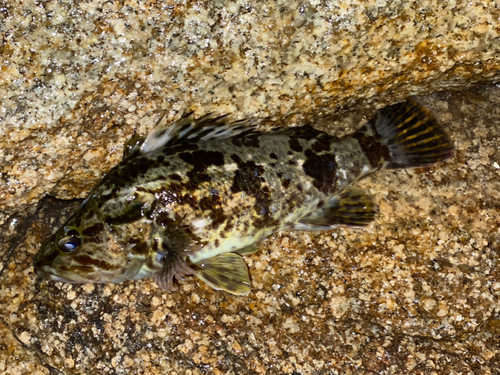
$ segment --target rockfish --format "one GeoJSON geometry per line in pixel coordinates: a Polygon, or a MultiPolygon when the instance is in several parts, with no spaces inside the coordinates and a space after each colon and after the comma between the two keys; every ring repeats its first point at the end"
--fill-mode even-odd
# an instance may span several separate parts
{"type": "Polygon", "coordinates": [[[176,290],[176,283],[193,274],[214,288],[242,296],[250,292],[251,286],[248,270],[242,255],[256,251],[258,241],[276,232],[284,230],[330,230],[340,226],[365,227],[375,218],[377,208],[368,193],[352,187],[353,183],[378,170],[430,166],[450,158],[454,150],[451,140],[429,112],[414,101],[408,101],[379,110],[374,118],[352,135],[339,139],[308,126],[279,129],[263,132],[244,121],[232,121],[226,116],[207,115],[198,119],[189,114],[169,127],[163,118],[144,139],[135,134],[126,145],[122,161],[102,178],[70,219],[43,243],[33,262],[36,275],[56,281],[83,283],[118,283],[126,280],[153,277],[158,286],[167,291],[176,290]]]}

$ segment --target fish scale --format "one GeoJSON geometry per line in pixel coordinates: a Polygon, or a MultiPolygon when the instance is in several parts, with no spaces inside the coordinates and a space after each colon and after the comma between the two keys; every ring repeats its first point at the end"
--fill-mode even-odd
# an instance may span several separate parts
{"type": "Polygon", "coordinates": [[[258,249],[256,242],[280,230],[329,230],[340,226],[364,227],[374,220],[377,209],[370,196],[352,186],[356,181],[378,170],[427,166],[446,160],[453,155],[453,143],[429,112],[414,101],[409,100],[380,110],[374,118],[352,135],[339,139],[308,126],[259,132],[255,126],[243,121],[232,122],[227,116],[218,117],[211,114],[195,120],[191,114],[169,126],[163,118],[145,139],[135,134],[125,147],[123,161],[109,172],[92,190],[87,198],[66,224],[44,242],[33,262],[37,275],[53,280],[71,282],[118,282],[152,276],[160,288],[170,291],[187,276],[194,275],[213,287],[235,294],[246,294],[251,290],[248,270],[242,256],[258,249]]]}

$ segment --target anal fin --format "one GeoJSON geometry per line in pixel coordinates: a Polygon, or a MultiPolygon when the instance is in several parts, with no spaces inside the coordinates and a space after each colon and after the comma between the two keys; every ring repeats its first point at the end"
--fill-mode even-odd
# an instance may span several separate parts
{"type": "Polygon", "coordinates": [[[340,226],[357,227],[365,227],[373,221],[377,212],[376,206],[370,196],[361,190],[353,189],[349,189],[331,200],[324,206],[309,214],[300,220],[293,229],[298,230],[326,230],[336,228],[340,226]]]}
{"type": "Polygon", "coordinates": [[[216,290],[223,290],[232,294],[239,295],[247,295],[251,289],[251,285],[247,266],[243,259],[240,255],[232,253],[225,253],[202,261],[193,266],[197,271],[196,276],[216,290]]]}

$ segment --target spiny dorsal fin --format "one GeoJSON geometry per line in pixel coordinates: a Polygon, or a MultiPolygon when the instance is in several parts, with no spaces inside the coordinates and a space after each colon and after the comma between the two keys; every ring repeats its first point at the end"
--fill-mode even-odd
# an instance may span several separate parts
{"type": "Polygon", "coordinates": [[[133,157],[137,156],[144,141],[144,137],[141,136],[134,131],[134,133],[132,136],[127,142],[124,147],[123,156],[122,160],[124,161],[128,159],[135,158],[133,157]]]}
{"type": "Polygon", "coordinates": [[[189,113],[176,122],[170,125],[166,121],[166,116],[163,117],[154,128],[150,131],[145,140],[140,147],[140,154],[146,154],[152,152],[160,148],[188,142],[193,143],[204,142],[213,139],[225,139],[237,136],[241,136],[256,132],[256,126],[251,124],[246,120],[238,120],[234,121],[230,120],[228,115],[219,116],[214,114],[209,114],[195,120],[192,113],[189,113]]]}
{"type": "Polygon", "coordinates": [[[326,230],[336,228],[340,226],[357,227],[364,227],[368,225],[373,221],[377,211],[376,207],[371,197],[361,190],[355,189],[350,189],[329,201],[326,206],[320,208],[303,218],[295,225],[294,229],[299,230],[326,230]]]}
{"type": "Polygon", "coordinates": [[[239,295],[247,295],[251,289],[250,280],[246,264],[240,255],[232,253],[224,253],[208,259],[206,259],[196,264],[192,267],[197,271],[196,276],[216,290],[223,290],[232,294],[239,295]]]}

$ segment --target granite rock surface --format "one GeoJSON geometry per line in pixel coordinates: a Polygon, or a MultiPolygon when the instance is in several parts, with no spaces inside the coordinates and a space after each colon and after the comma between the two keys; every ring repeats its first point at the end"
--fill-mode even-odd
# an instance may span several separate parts
{"type": "MultiPolygon", "coordinates": [[[[434,168],[379,172],[358,184],[371,193],[381,210],[374,223],[364,230],[343,229],[320,232],[285,232],[276,234],[261,243],[259,252],[245,257],[252,276],[253,290],[247,297],[238,297],[214,290],[196,279],[188,279],[176,293],[166,294],[149,279],[113,285],[77,285],[41,280],[34,275],[31,262],[43,239],[54,230],[71,214],[78,202],[48,198],[9,219],[0,229],[0,249],[3,261],[0,277],[0,374],[340,374],[498,374],[500,366],[500,154],[500,88],[491,84],[462,92],[441,92],[417,99],[434,113],[457,145],[454,159],[434,168]]],[[[343,113],[340,117],[324,118],[317,127],[341,137],[355,130],[374,113],[374,108],[343,113]]]]}
{"type": "Polygon", "coordinates": [[[233,113],[240,118],[252,118],[264,124],[288,126],[307,123],[347,109],[380,107],[408,96],[453,88],[463,88],[477,81],[492,81],[500,77],[500,8],[495,0],[413,1],[408,0],[278,1],[245,0],[232,2],[216,0],[186,1],[165,0],[159,1],[53,1],[11,0],[0,3],[0,224],[48,194],[64,199],[84,197],[94,183],[119,160],[123,144],[135,128],[144,133],[165,113],[172,121],[189,110],[201,115],[208,112],[233,113]]]}

